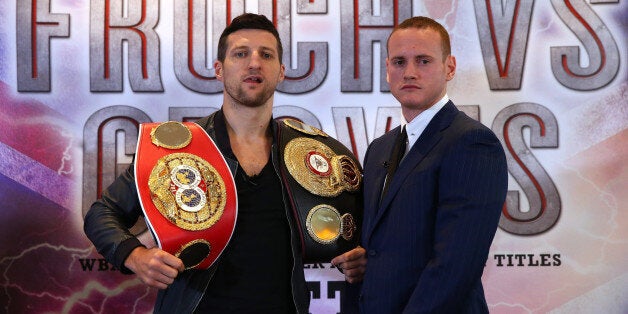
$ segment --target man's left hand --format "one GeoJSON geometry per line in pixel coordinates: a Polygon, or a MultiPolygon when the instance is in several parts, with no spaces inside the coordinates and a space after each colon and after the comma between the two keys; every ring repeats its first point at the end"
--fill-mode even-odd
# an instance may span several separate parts
{"type": "Polygon", "coordinates": [[[366,253],[365,249],[359,246],[347,252],[332,259],[331,263],[341,271],[345,276],[345,280],[350,283],[358,283],[362,281],[366,270],[366,266],[367,262],[366,253]]]}

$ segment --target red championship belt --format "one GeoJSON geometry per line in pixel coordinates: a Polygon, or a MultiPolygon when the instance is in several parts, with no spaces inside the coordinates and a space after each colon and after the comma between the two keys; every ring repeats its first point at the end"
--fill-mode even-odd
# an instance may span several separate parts
{"type": "Polygon", "coordinates": [[[237,199],[234,179],[225,160],[213,141],[201,127],[195,123],[170,121],[162,123],[141,123],[135,161],[135,179],[141,205],[148,225],[160,248],[180,258],[184,263],[186,268],[207,269],[217,260],[232,236],[237,215],[237,199]]]}

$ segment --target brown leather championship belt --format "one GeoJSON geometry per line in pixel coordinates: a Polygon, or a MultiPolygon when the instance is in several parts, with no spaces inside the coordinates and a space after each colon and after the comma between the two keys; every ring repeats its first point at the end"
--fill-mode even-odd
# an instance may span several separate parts
{"type": "Polygon", "coordinates": [[[285,119],[280,122],[280,132],[281,172],[284,179],[301,237],[303,259],[305,263],[329,263],[332,258],[356,247],[358,243],[362,218],[362,174],[360,164],[350,150],[333,138],[316,128],[292,119],[285,119]]]}
{"type": "Polygon", "coordinates": [[[212,265],[223,251],[232,236],[237,215],[237,199],[234,179],[225,160],[213,141],[201,127],[195,123],[170,121],[162,123],[145,123],[140,125],[140,129],[135,162],[135,179],[140,201],[148,226],[160,248],[180,258],[183,262],[186,268],[206,269],[212,265]]]}

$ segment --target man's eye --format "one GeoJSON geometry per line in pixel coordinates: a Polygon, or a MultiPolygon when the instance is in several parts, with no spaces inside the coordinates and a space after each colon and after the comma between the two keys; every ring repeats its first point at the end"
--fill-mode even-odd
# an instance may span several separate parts
{"type": "Polygon", "coordinates": [[[419,64],[426,64],[430,63],[430,60],[426,59],[420,59],[418,60],[419,64]]]}
{"type": "Polygon", "coordinates": [[[404,65],[405,63],[405,61],[400,59],[396,59],[398,60],[394,60],[393,63],[393,64],[398,65],[404,65]]]}
{"type": "Polygon", "coordinates": [[[235,56],[241,58],[246,56],[246,52],[240,51],[241,52],[237,52],[236,51],[235,56]]]}
{"type": "Polygon", "coordinates": [[[264,59],[272,59],[273,55],[269,53],[263,53],[262,55],[264,59]]]}

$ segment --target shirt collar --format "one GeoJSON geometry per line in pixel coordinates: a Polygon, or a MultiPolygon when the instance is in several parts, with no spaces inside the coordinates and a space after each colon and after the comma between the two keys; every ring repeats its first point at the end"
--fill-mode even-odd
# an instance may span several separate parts
{"type": "Polygon", "coordinates": [[[408,144],[406,150],[407,151],[411,150],[410,149],[418,139],[429,123],[433,118],[445,105],[449,101],[449,97],[446,93],[445,96],[432,106],[422,112],[418,115],[411,121],[407,122],[403,116],[403,114],[401,118],[402,124],[406,129],[408,137],[408,144]]]}

